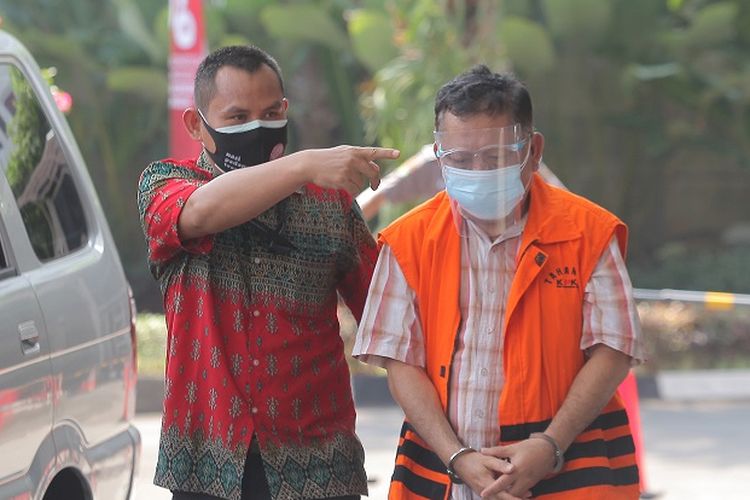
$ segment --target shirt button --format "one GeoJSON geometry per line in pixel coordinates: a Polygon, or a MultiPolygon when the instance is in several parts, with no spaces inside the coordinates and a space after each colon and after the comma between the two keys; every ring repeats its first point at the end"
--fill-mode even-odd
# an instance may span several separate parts
{"type": "Polygon", "coordinates": [[[260,362],[258,359],[254,359],[252,363],[254,367],[255,366],[259,366],[260,362]]]}
{"type": "Polygon", "coordinates": [[[488,374],[488,370],[486,368],[482,368],[480,372],[482,376],[487,376],[488,374]]]}
{"type": "Polygon", "coordinates": [[[258,413],[258,408],[256,407],[252,407],[251,409],[251,413],[256,414],[258,413]]]}
{"type": "Polygon", "coordinates": [[[254,257],[254,263],[256,264],[260,264],[261,261],[260,258],[256,257],[255,259],[254,257]]]}
{"type": "Polygon", "coordinates": [[[476,417],[482,419],[484,416],[484,412],[481,410],[476,410],[475,413],[476,417]]]}
{"type": "Polygon", "coordinates": [[[258,310],[254,310],[252,314],[253,314],[254,317],[256,317],[260,316],[260,311],[258,310]]]}

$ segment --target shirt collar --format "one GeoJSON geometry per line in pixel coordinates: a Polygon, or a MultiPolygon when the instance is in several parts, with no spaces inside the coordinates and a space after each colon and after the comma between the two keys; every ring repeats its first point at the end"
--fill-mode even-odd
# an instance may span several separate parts
{"type": "Polygon", "coordinates": [[[209,174],[213,177],[215,177],[223,173],[222,171],[211,162],[205,149],[201,149],[201,152],[198,157],[197,162],[197,166],[209,174]]]}
{"type": "Polygon", "coordinates": [[[521,235],[525,227],[527,215],[524,215],[523,217],[515,222],[510,226],[506,227],[504,231],[495,238],[491,240],[487,233],[473,221],[467,218],[463,218],[469,231],[469,237],[473,239],[478,240],[487,245],[493,246],[521,235]]]}

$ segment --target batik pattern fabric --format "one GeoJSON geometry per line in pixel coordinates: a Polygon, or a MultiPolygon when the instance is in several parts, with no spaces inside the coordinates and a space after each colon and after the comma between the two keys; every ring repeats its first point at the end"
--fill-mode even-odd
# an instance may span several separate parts
{"type": "Polygon", "coordinates": [[[338,296],[342,297],[359,321],[377,254],[376,247],[355,203],[347,193],[308,185],[254,219],[276,229],[294,246],[283,251],[273,248],[264,232],[247,223],[211,236],[181,242],[176,225],[181,211],[191,194],[218,174],[203,155],[196,161],[164,160],[150,164],[139,179],[138,206],[148,248],[148,265],[162,288],[168,333],[164,408],[155,483],[168,489],[208,494],[232,500],[240,500],[244,460],[253,435],[257,438],[272,497],[277,500],[367,494],[363,448],[354,431],[355,417],[350,380],[337,318],[338,296]]]}

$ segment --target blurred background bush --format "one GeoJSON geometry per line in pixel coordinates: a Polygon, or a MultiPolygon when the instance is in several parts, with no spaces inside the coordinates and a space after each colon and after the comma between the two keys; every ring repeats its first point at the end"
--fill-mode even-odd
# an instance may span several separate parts
{"type": "Polygon", "coordinates": [[[729,310],[709,310],[700,305],[681,302],[641,302],[638,308],[641,319],[649,357],[648,363],[638,369],[645,373],[653,373],[661,370],[750,368],[750,308],[741,308],[729,310]]]}

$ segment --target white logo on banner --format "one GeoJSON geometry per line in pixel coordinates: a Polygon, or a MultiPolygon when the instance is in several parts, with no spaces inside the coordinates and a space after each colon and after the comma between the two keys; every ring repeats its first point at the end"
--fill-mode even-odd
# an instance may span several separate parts
{"type": "Polygon", "coordinates": [[[189,0],[172,0],[172,10],[171,29],[175,45],[181,50],[188,50],[195,46],[197,39],[197,23],[195,18],[188,5],[189,0]]]}

